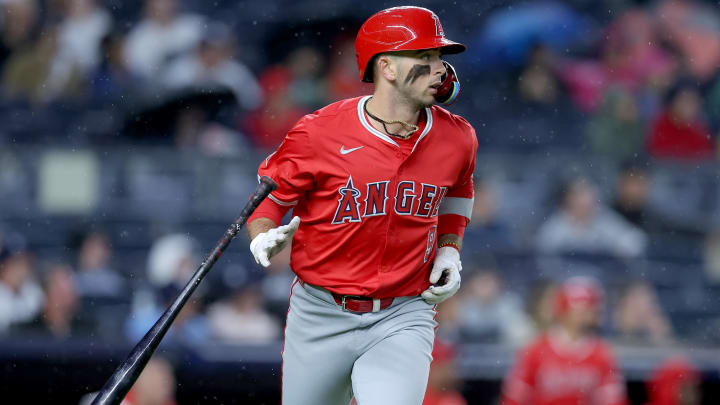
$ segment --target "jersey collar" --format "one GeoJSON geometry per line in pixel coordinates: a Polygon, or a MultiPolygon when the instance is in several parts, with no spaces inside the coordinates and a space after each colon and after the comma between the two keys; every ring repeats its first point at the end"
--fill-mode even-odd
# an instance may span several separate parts
{"type": "MultiPolygon", "coordinates": [[[[370,133],[384,141],[398,147],[400,146],[390,137],[374,128],[368,121],[364,113],[364,106],[371,96],[365,96],[358,101],[357,110],[359,119],[361,123],[370,133]]],[[[425,127],[413,146],[411,153],[415,150],[421,139],[425,137],[432,127],[433,121],[432,110],[428,106],[425,109],[427,120],[425,127]]]]}

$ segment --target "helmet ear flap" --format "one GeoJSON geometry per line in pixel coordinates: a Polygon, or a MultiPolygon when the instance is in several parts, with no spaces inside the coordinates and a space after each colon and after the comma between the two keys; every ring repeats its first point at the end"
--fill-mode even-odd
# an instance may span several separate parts
{"type": "Polygon", "coordinates": [[[436,93],[435,98],[436,102],[442,105],[450,105],[454,103],[460,91],[460,83],[455,70],[451,64],[445,61],[442,61],[446,69],[446,73],[441,78],[442,82],[436,93]]]}

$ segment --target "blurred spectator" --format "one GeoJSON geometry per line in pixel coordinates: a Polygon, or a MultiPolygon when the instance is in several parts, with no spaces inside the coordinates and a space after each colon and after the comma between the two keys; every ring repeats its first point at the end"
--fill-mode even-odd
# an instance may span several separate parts
{"type": "Polygon", "coordinates": [[[215,22],[208,25],[203,32],[202,39],[194,52],[177,59],[169,65],[162,80],[171,89],[189,88],[206,91],[213,90],[219,86],[231,89],[235,96],[239,105],[246,110],[256,109],[262,101],[262,91],[254,75],[246,66],[235,60],[233,52],[234,43],[232,33],[228,27],[220,23],[215,22]]]}
{"type": "Polygon", "coordinates": [[[568,97],[557,78],[554,69],[554,57],[547,48],[538,45],[530,55],[527,63],[518,77],[513,95],[505,97],[491,108],[484,131],[497,137],[490,142],[496,145],[508,147],[521,151],[532,151],[542,147],[555,147],[577,149],[584,143],[583,130],[584,118],[568,97]]]}
{"type": "Polygon", "coordinates": [[[4,66],[6,61],[12,53],[26,47],[31,46],[33,40],[37,33],[38,28],[39,12],[38,6],[36,0],[7,0],[0,3],[0,8],[2,12],[0,19],[2,23],[0,27],[0,67],[4,66]]]}
{"type": "Polygon", "coordinates": [[[75,282],[78,294],[82,297],[93,298],[99,298],[118,299],[127,295],[126,281],[114,270],[110,266],[110,260],[112,252],[108,235],[100,231],[93,231],[88,233],[83,237],[78,254],[77,271],[75,275],[75,282]]]}
{"type": "Polygon", "coordinates": [[[623,164],[616,183],[612,208],[627,221],[633,225],[649,233],[659,231],[665,226],[665,222],[658,213],[657,214],[650,204],[650,183],[652,174],[643,164],[630,161],[623,164]]]}
{"type": "Polygon", "coordinates": [[[121,405],[176,405],[176,387],[177,385],[172,365],[165,359],[156,355],[150,359],[135,383],[123,401],[121,405]]]}
{"type": "MultiPolygon", "coordinates": [[[[64,17],[57,28],[57,46],[47,81],[47,98],[52,99],[58,96],[68,95],[69,83],[78,77],[83,77],[94,69],[101,61],[100,46],[102,39],[110,31],[112,24],[112,17],[93,0],[69,0],[65,2],[64,17]]],[[[73,89],[79,93],[80,89],[73,89]]]]}
{"type": "Polygon", "coordinates": [[[154,241],[149,251],[147,263],[148,279],[154,288],[159,289],[169,285],[173,285],[179,288],[184,285],[190,278],[199,262],[198,257],[198,245],[196,240],[184,234],[175,233],[166,235],[159,238],[154,241]]]}
{"type": "Polygon", "coordinates": [[[130,90],[135,89],[137,77],[131,72],[126,64],[123,56],[124,48],[124,38],[116,33],[111,33],[103,37],[100,45],[101,51],[101,58],[96,70],[90,74],[91,96],[93,101],[107,104],[118,103],[121,98],[129,99],[132,95],[130,90]]]}
{"type": "Polygon", "coordinates": [[[605,41],[602,45],[600,60],[580,60],[566,59],[559,63],[559,74],[569,89],[575,103],[584,111],[594,111],[600,105],[607,90],[616,86],[632,93],[644,92],[647,85],[651,87],[674,75],[676,63],[659,45],[660,41],[656,38],[652,17],[646,10],[635,8],[622,13],[606,28],[605,41]]]}
{"type": "Polygon", "coordinates": [[[598,193],[595,186],[588,179],[580,177],[572,180],[566,184],[562,197],[562,205],[559,210],[548,219],[540,228],[537,235],[537,246],[540,252],[548,254],[563,253],[578,253],[609,254],[621,257],[635,257],[643,254],[647,243],[647,237],[644,233],[598,202],[598,193]]]}
{"type": "MultiPolygon", "coordinates": [[[[207,342],[210,337],[210,330],[206,316],[202,313],[203,291],[199,288],[187,301],[177,316],[167,334],[163,340],[163,344],[172,345],[191,346],[207,342]]],[[[181,291],[181,288],[174,285],[168,285],[158,290],[157,299],[134,307],[125,324],[125,335],[128,341],[135,342],[140,340],[156,322],[181,291]]]]}
{"type": "Polygon", "coordinates": [[[693,84],[682,82],[675,86],[668,94],[665,108],[654,122],[648,136],[647,151],[655,158],[680,158],[691,159],[712,157],[716,154],[713,141],[708,128],[702,116],[702,98],[698,88],[693,84]]]}
{"type": "Polygon", "coordinates": [[[616,339],[623,343],[643,345],[659,345],[672,343],[673,339],[672,327],[668,318],[664,313],[660,305],[655,291],[652,286],[645,282],[640,281],[628,285],[621,295],[615,307],[613,317],[616,339]]]}
{"type": "Polygon", "coordinates": [[[699,370],[687,359],[683,357],[670,357],[661,363],[653,373],[647,383],[648,398],[649,398],[647,405],[701,405],[701,389],[700,391],[701,378],[699,370]]]}
{"type": "Polygon", "coordinates": [[[31,255],[26,246],[24,238],[20,235],[15,233],[0,234],[0,334],[5,333],[9,326],[17,323],[30,321],[40,312],[44,299],[42,288],[33,280],[34,272],[31,255]]]}
{"type": "Polygon", "coordinates": [[[226,299],[210,306],[208,310],[208,320],[213,336],[223,341],[233,343],[264,343],[278,338],[280,334],[280,326],[277,320],[270,316],[263,308],[263,295],[259,284],[252,283],[237,289],[226,299]]]}
{"type": "Polygon", "coordinates": [[[432,358],[428,383],[424,400],[422,405],[467,405],[467,402],[459,392],[461,381],[455,362],[456,354],[452,345],[436,338],[433,347],[432,358]]]}
{"type": "Polygon", "coordinates": [[[683,56],[685,66],[699,81],[705,81],[713,77],[720,66],[720,17],[716,5],[706,4],[700,1],[663,0],[659,2],[655,10],[657,21],[658,32],[662,34],[662,39],[668,43],[683,56]]]}
{"type": "Polygon", "coordinates": [[[372,94],[373,88],[371,84],[363,82],[358,79],[357,64],[354,45],[354,37],[340,36],[335,41],[331,49],[330,66],[327,76],[328,86],[328,99],[332,102],[364,95],[372,94]]]}
{"type": "MultiPolygon", "coordinates": [[[[19,48],[11,54],[5,63],[2,75],[2,94],[5,99],[27,101],[38,103],[47,101],[47,92],[46,85],[50,72],[53,58],[57,48],[57,33],[54,27],[45,27],[35,42],[19,48]]],[[[76,76],[66,84],[68,88],[77,87],[80,78],[76,76]]]]}
{"type": "Polygon", "coordinates": [[[323,75],[326,68],[327,68],[325,58],[319,50],[311,46],[301,46],[291,52],[287,59],[286,64],[292,76],[292,81],[290,85],[290,95],[296,104],[311,111],[315,110],[327,104],[327,90],[323,75]]]}
{"type": "Polygon", "coordinates": [[[472,219],[467,228],[463,239],[466,252],[473,254],[481,253],[487,251],[497,251],[511,248],[515,246],[510,226],[499,217],[497,209],[498,202],[497,201],[498,195],[494,187],[490,183],[480,180],[476,180],[472,215],[472,219]]]}
{"type": "Polygon", "coordinates": [[[465,275],[464,285],[459,298],[459,315],[461,323],[460,328],[463,341],[469,341],[491,343],[498,343],[515,346],[526,343],[532,335],[533,327],[530,320],[524,312],[522,300],[514,293],[504,289],[503,283],[496,269],[488,267],[473,269],[465,275]]]}
{"type": "Polygon", "coordinates": [[[586,130],[591,150],[595,153],[613,158],[619,161],[633,157],[642,152],[644,145],[645,127],[640,118],[638,108],[632,94],[619,88],[612,88],[606,93],[601,107],[589,121],[586,130]]]}
{"type": "Polygon", "coordinates": [[[537,280],[532,285],[528,297],[526,305],[526,311],[529,315],[534,325],[536,335],[546,332],[550,327],[554,319],[555,303],[555,299],[557,292],[557,286],[554,282],[547,280],[537,280]]]}
{"type": "Polygon", "coordinates": [[[189,14],[179,14],[177,9],[179,5],[177,0],[145,0],[145,6],[144,17],[135,25],[128,35],[125,50],[125,57],[131,71],[142,78],[150,79],[160,74],[165,64],[172,58],[194,49],[201,39],[202,34],[203,20],[200,16],[189,14]]]}
{"type": "Polygon", "coordinates": [[[265,98],[264,104],[254,112],[248,116],[244,125],[256,146],[266,151],[272,150],[278,147],[287,133],[303,115],[311,111],[302,107],[295,102],[291,95],[292,76],[288,69],[280,66],[275,66],[264,71],[260,77],[260,82],[265,98]]]}
{"type": "Polygon", "coordinates": [[[623,405],[628,404],[622,377],[616,364],[611,346],[595,335],[603,305],[603,291],[594,280],[580,277],[575,277],[565,281],[558,291],[555,304],[557,320],[553,328],[539,337],[527,347],[518,351],[516,362],[506,377],[502,391],[502,405],[590,404],[623,405]]]}
{"type": "Polygon", "coordinates": [[[74,285],[72,268],[65,264],[54,264],[43,277],[43,285],[46,297],[41,313],[30,322],[19,324],[14,328],[13,333],[22,336],[30,335],[35,336],[46,336],[61,339],[89,335],[93,328],[91,320],[82,318],[78,312],[80,302],[74,285]]]}

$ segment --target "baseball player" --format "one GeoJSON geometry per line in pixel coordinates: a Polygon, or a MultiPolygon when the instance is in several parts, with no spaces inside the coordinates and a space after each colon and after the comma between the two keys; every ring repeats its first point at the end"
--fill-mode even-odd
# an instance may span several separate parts
{"type": "Polygon", "coordinates": [[[477,141],[474,130],[464,119],[432,104],[438,101],[452,103],[460,87],[454,72],[441,56],[463,52],[466,46],[446,39],[440,21],[432,11],[417,7],[400,7],[384,10],[370,17],[360,28],[355,43],[360,79],[374,83],[373,95],[339,101],[302,118],[289,132],[277,150],[261,163],[257,174],[271,177],[279,186],[251,217],[248,226],[250,249],[257,262],[263,266],[292,239],[291,266],[297,277],[292,289],[285,333],[282,372],[282,399],[286,405],[347,405],[354,395],[359,405],[421,405],[428,380],[435,326],[435,305],[456,293],[460,285],[460,242],[471,214],[477,141]],[[291,208],[294,216],[288,225],[280,226],[282,216],[291,208]]]}
{"type": "Polygon", "coordinates": [[[514,367],[509,373],[504,384],[502,395],[502,405],[627,405],[627,400],[622,377],[616,367],[611,347],[594,335],[603,301],[603,291],[594,280],[582,277],[572,277],[561,285],[556,297],[556,308],[557,324],[525,348],[520,350],[514,367]]]}

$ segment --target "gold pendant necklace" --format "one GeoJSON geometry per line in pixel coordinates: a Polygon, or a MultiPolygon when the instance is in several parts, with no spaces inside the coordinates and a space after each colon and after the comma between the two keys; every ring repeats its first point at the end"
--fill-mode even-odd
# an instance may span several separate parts
{"type": "Polygon", "coordinates": [[[368,111],[367,106],[368,102],[365,102],[364,106],[364,110],[367,115],[378,122],[382,123],[384,129],[387,134],[401,139],[408,139],[420,128],[416,125],[412,124],[402,121],[398,120],[386,121],[374,115],[368,111]],[[394,133],[391,133],[386,126],[392,124],[401,124],[406,127],[410,128],[410,132],[406,135],[402,135],[394,133]]]}

